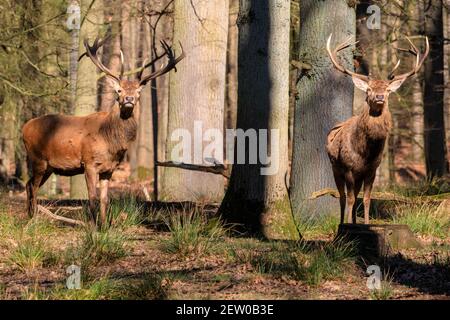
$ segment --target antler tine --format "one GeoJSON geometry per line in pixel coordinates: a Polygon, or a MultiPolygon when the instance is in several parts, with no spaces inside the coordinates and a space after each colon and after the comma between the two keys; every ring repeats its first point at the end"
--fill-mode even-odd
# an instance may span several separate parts
{"type": "Polygon", "coordinates": [[[121,65],[120,78],[122,78],[124,74],[125,70],[124,71],[125,66],[124,61],[124,55],[122,50],[120,50],[120,57],[121,65]]]}
{"type": "Polygon", "coordinates": [[[104,66],[98,58],[97,53],[98,49],[104,44],[104,39],[102,42],[97,36],[92,46],[89,45],[89,42],[87,38],[84,39],[84,45],[86,49],[86,53],[90,58],[93,63],[102,71],[107,75],[119,82],[120,82],[120,78],[105,66],[104,66]]]}
{"type": "Polygon", "coordinates": [[[410,48],[409,52],[414,55],[416,57],[413,69],[410,71],[400,75],[398,75],[389,80],[397,80],[404,79],[410,77],[414,75],[418,72],[422,65],[425,59],[428,55],[430,50],[429,41],[428,37],[425,37],[426,47],[424,54],[421,57],[420,52],[418,49],[413,43],[409,37],[406,37],[407,41],[409,42],[411,47],[410,48]]]}
{"type": "MultiPolygon", "coordinates": [[[[167,56],[169,60],[166,65],[164,65],[157,71],[156,71],[145,77],[140,80],[141,85],[145,85],[147,82],[160,76],[168,72],[173,69],[177,70],[176,69],[176,64],[181,61],[185,57],[185,53],[181,44],[180,42],[180,47],[182,52],[178,58],[175,58],[174,52],[172,48],[164,41],[160,41],[165,51],[165,55],[167,56]]],[[[151,65],[156,59],[150,63],[151,65]]]]}
{"type": "Polygon", "coordinates": [[[332,52],[331,48],[331,44],[332,34],[330,34],[329,39],[328,37],[326,48],[330,58],[334,66],[341,72],[351,76],[354,77],[367,81],[369,80],[369,77],[365,75],[359,74],[351,71],[342,66],[338,61],[337,57],[337,53],[342,50],[351,46],[352,45],[357,43],[358,42],[352,43],[351,40],[351,36],[341,44],[336,47],[332,52]]]}
{"type": "Polygon", "coordinates": [[[389,73],[388,78],[390,80],[392,80],[394,77],[394,73],[398,68],[400,66],[401,60],[399,59],[397,63],[394,67],[392,71],[389,73]]]}

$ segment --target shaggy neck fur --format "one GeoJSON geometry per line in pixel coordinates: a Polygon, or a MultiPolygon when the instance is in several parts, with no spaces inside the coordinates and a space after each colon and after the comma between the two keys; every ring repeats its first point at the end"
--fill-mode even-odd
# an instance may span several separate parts
{"type": "MultiPolygon", "coordinates": [[[[110,113],[102,124],[100,128],[100,133],[105,139],[109,144],[109,151],[113,154],[122,153],[128,149],[128,143],[134,141],[136,137],[137,129],[137,123],[133,111],[127,114],[121,111],[120,107],[116,103],[110,113]]],[[[138,104],[134,107],[137,108],[138,104]]]]}
{"type": "Polygon", "coordinates": [[[363,157],[371,161],[381,156],[383,152],[386,140],[389,134],[391,127],[391,115],[388,108],[387,101],[382,110],[377,114],[371,114],[370,109],[367,102],[362,113],[358,118],[352,138],[355,151],[363,157]]]}
{"type": "Polygon", "coordinates": [[[386,140],[390,132],[392,119],[391,118],[391,114],[388,107],[388,102],[386,101],[384,106],[379,113],[371,112],[368,104],[366,103],[364,107],[363,111],[358,120],[356,134],[361,135],[361,138],[365,138],[367,140],[386,140]]]}

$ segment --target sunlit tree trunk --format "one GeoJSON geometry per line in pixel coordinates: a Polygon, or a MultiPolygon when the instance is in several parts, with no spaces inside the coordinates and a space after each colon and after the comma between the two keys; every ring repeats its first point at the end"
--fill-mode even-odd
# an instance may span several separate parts
{"type": "MultiPolygon", "coordinates": [[[[135,178],[140,181],[151,181],[153,176],[154,163],[153,150],[153,132],[152,109],[151,88],[148,84],[141,92],[139,110],[139,121],[137,143],[136,170],[133,173],[135,178]]],[[[151,50],[150,25],[145,22],[141,24],[141,37],[140,41],[141,47],[141,60],[151,57],[151,50]]]]}
{"type": "MultiPolygon", "coordinates": [[[[120,30],[121,10],[121,1],[117,0],[105,0],[105,5],[104,12],[105,18],[105,22],[109,23],[108,33],[104,36],[109,38],[104,44],[102,52],[102,63],[117,75],[120,71],[121,63],[120,59],[121,41],[120,42],[121,34],[120,30]]],[[[100,111],[110,111],[116,100],[116,94],[114,90],[106,80],[106,78],[102,78],[100,82],[100,90],[101,94],[100,99],[100,111]]]]}
{"type": "MultiPolygon", "coordinates": [[[[333,67],[325,49],[327,38],[333,32],[333,45],[343,41],[350,35],[355,35],[355,9],[349,6],[349,2],[344,0],[326,1],[302,0],[300,10],[300,56],[304,62],[311,65],[312,69],[300,78],[297,87],[299,97],[295,112],[293,156],[291,178],[291,198],[293,210],[296,217],[303,215],[309,217],[321,214],[338,214],[339,210],[338,200],[328,196],[313,200],[308,200],[313,192],[326,188],[335,188],[331,165],[325,147],[328,132],[337,124],[352,116],[353,94],[354,89],[351,79],[340,73],[333,67]]],[[[352,50],[346,50],[340,54],[341,59],[348,69],[353,69],[353,57],[352,50]]]]}
{"type": "MultiPolygon", "coordinates": [[[[225,93],[226,57],[228,30],[228,1],[218,0],[203,1],[199,0],[188,1],[182,0],[174,0],[174,44],[179,53],[178,43],[181,42],[187,54],[186,58],[177,66],[178,72],[170,74],[170,81],[168,127],[166,160],[173,161],[180,160],[177,156],[172,154],[175,147],[185,140],[192,150],[183,147],[184,162],[200,165],[212,165],[204,159],[202,150],[211,143],[203,142],[202,135],[209,129],[218,130],[222,136],[225,93]],[[180,140],[176,135],[179,129],[184,129],[190,134],[180,140]],[[194,132],[195,123],[199,130],[194,132]]],[[[161,195],[162,199],[179,200],[200,200],[217,201],[222,198],[224,185],[222,176],[170,168],[165,168],[163,177],[161,195]]]]}
{"type": "MultiPolygon", "coordinates": [[[[97,108],[97,68],[89,58],[85,57],[78,63],[76,95],[75,103],[74,114],[78,116],[86,115],[95,112],[97,108]]],[[[97,0],[93,4],[91,0],[81,0],[82,23],[80,31],[80,52],[84,52],[83,39],[86,38],[90,39],[91,43],[98,34],[100,26],[103,20],[102,1],[97,0]]],[[[71,198],[82,199],[87,198],[87,190],[84,175],[78,175],[71,178],[71,188],[70,192],[71,198]]]]}

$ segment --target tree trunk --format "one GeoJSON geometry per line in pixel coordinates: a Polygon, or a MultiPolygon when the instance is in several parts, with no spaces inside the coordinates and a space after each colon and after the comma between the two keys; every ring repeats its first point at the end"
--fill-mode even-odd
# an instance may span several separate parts
{"type": "MultiPolygon", "coordinates": [[[[152,81],[151,91],[152,101],[153,136],[154,156],[154,162],[159,161],[166,161],[165,156],[168,125],[169,91],[169,74],[156,78],[156,81],[152,81]]],[[[173,0],[152,0],[152,8],[162,13],[150,19],[152,28],[152,50],[153,58],[157,56],[155,50],[159,44],[159,40],[164,40],[168,43],[173,43],[173,18],[171,14],[173,7],[173,0]]],[[[163,175],[164,167],[160,167],[154,166],[154,175],[153,189],[154,199],[158,200],[158,191],[160,187],[160,182],[163,175]]],[[[164,62],[160,60],[154,66],[155,70],[159,69],[164,62]]]]}
{"type": "Polygon", "coordinates": [[[425,60],[424,67],[425,86],[424,87],[424,133],[425,155],[428,178],[441,177],[448,172],[447,154],[444,121],[444,92],[443,57],[444,53],[443,38],[443,22],[442,15],[443,13],[442,0],[431,0],[425,14],[425,33],[429,38],[431,47],[429,57],[425,60]]]}
{"type": "MultiPolygon", "coordinates": [[[[121,51],[120,32],[121,8],[121,1],[115,0],[105,0],[105,6],[104,10],[105,20],[111,25],[106,36],[110,37],[104,44],[102,52],[102,63],[106,66],[114,73],[119,74],[121,66],[120,49],[121,51]]],[[[116,93],[109,83],[107,82],[105,76],[100,80],[101,86],[100,93],[101,91],[100,102],[100,111],[110,111],[112,107],[116,102],[116,93]]]]}
{"type": "Polygon", "coordinates": [[[238,50],[238,32],[237,21],[239,9],[239,0],[231,0],[230,4],[228,38],[227,63],[227,84],[226,97],[225,128],[235,128],[236,126],[237,105],[238,79],[238,60],[237,56],[238,50]]]}
{"type": "MultiPolygon", "coordinates": [[[[78,116],[86,115],[95,112],[97,108],[97,68],[89,58],[85,57],[78,62],[77,78],[77,82],[74,114],[78,116]]],[[[97,0],[93,4],[91,0],[81,0],[82,23],[80,31],[80,42],[79,51],[84,52],[83,38],[88,38],[91,43],[98,34],[99,25],[101,25],[103,13],[102,10],[102,1],[97,0]],[[93,6],[89,8],[92,3],[93,6]]],[[[71,198],[82,199],[87,198],[87,190],[84,175],[78,175],[71,178],[71,189],[70,194],[71,198]]]]}
{"type": "Polygon", "coordinates": [[[259,152],[267,144],[267,153],[271,158],[271,162],[265,165],[260,152],[257,164],[246,163],[252,155],[252,140],[248,143],[238,139],[234,150],[240,150],[239,145],[245,145],[246,164],[234,163],[230,181],[226,194],[219,211],[227,221],[243,224],[246,231],[259,232],[269,239],[298,239],[299,235],[294,223],[285,179],[288,171],[288,120],[289,98],[289,41],[290,19],[290,1],[286,0],[241,0],[238,24],[239,28],[238,112],[237,117],[237,128],[246,131],[253,128],[259,135],[253,143],[258,142],[259,152]],[[268,131],[268,140],[261,136],[262,129],[268,131]]]}
{"type": "MultiPolygon", "coordinates": [[[[187,54],[186,58],[177,67],[179,72],[170,74],[169,115],[166,157],[167,161],[177,161],[177,156],[172,154],[180,143],[188,144],[193,152],[183,148],[184,162],[200,165],[212,165],[204,159],[202,150],[208,145],[202,140],[202,134],[211,128],[223,134],[223,120],[225,93],[226,57],[228,25],[228,1],[218,0],[203,1],[199,0],[186,1],[182,0],[174,0],[174,42],[176,46],[181,42],[187,54]],[[190,136],[178,140],[177,133],[184,129],[190,136]],[[196,124],[198,130],[193,130],[196,124]]],[[[223,197],[223,177],[200,172],[186,171],[173,168],[166,168],[164,172],[161,191],[163,199],[178,201],[188,200],[193,201],[202,200],[217,201],[223,197]]],[[[220,163],[224,159],[217,159],[220,163]]]]}
{"type": "MultiPolygon", "coordinates": [[[[121,46],[124,57],[124,70],[127,71],[133,70],[139,67],[137,63],[138,61],[139,45],[140,37],[139,35],[140,25],[138,17],[139,5],[139,0],[126,0],[122,2],[121,35],[121,46]]],[[[139,137],[139,131],[135,140],[129,144],[127,154],[131,172],[131,179],[134,179],[137,175],[137,152],[139,137]]],[[[134,110],[135,118],[139,119],[140,115],[140,107],[134,110]]],[[[130,79],[134,79],[135,74],[127,76],[130,79]]]]}
{"type": "MultiPolygon", "coordinates": [[[[307,200],[313,192],[325,188],[335,188],[331,165],[327,156],[325,146],[329,130],[352,115],[353,93],[353,85],[352,80],[339,72],[333,67],[325,49],[327,38],[333,32],[333,45],[344,40],[350,35],[355,35],[355,9],[349,6],[346,0],[328,0],[324,1],[308,0],[301,1],[300,56],[303,61],[311,65],[312,69],[301,77],[297,87],[299,96],[295,112],[293,156],[291,178],[291,198],[294,216],[314,216],[320,214],[337,214],[339,210],[338,200],[330,197],[322,197],[316,200],[307,200]]],[[[351,50],[346,50],[340,54],[341,60],[349,69],[353,69],[353,55],[351,50]]]]}
{"type": "MultiPolygon", "coordinates": [[[[151,88],[148,84],[141,92],[139,110],[139,122],[138,131],[137,148],[136,169],[133,177],[139,181],[151,181],[153,176],[154,161],[153,154],[153,132],[152,109],[151,88]]],[[[151,57],[151,54],[150,41],[151,43],[150,26],[147,22],[141,23],[141,56],[142,56],[141,60],[151,57]]]]}

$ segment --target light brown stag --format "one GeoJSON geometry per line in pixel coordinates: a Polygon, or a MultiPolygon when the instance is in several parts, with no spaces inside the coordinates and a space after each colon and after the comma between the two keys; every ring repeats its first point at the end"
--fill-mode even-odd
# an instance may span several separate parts
{"type": "Polygon", "coordinates": [[[91,47],[85,38],[86,53],[92,61],[105,75],[117,93],[117,102],[110,112],[99,112],[84,116],[72,116],[59,114],[47,115],[30,120],[22,128],[23,139],[27,153],[27,157],[32,174],[26,186],[27,196],[27,208],[30,218],[36,212],[37,191],[53,173],[65,176],[70,176],[84,173],[87,184],[91,217],[93,222],[103,226],[107,221],[108,191],[108,184],[113,172],[124,158],[129,143],[136,138],[137,122],[133,112],[139,103],[140,91],[150,81],[172,70],[185,56],[182,47],[180,56],[176,59],[172,49],[165,42],[161,42],[165,52],[149,63],[144,62],[136,80],[128,80],[123,78],[123,67],[120,75],[115,74],[106,67],[97,56],[97,51],[105,43],[97,38],[91,47]],[[143,77],[144,69],[165,56],[169,61],[160,69],[143,77]],[[98,206],[97,185],[100,181],[100,220],[97,216],[98,206]]]}
{"type": "Polygon", "coordinates": [[[327,140],[327,152],[331,162],[336,185],[340,195],[341,223],[344,223],[345,209],[347,204],[347,223],[356,223],[356,208],[355,204],[356,198],[364,183],[364,223],[369,225],[369,214],[372,188],[378,168],[382,159],[384,147],[392,125],[391,115],[388,105],[389,94],[400,88],[404,81],[418,72],[429,52],[429,45],[428,38],[425,39],[426,43],[425,53],[421,55],[416,47],[409,38],[410,50],[398,49],[415,54],[413,69],[408,72],[394,76],[394,72],[400,66],[400,60],[386,80],[371,79],[369,76],[358,74],[347,69],[339,63],[337,55],[339,51],[352,46],[351,37],[333,50],[330,49],[332,34],[328,39],[326,48],[333,64],[338,70],[352,77],[353,82],[355,86],[366,93],[366,101],[361,114],[353,117],[337,125],[329,132],[327,140]]]}

